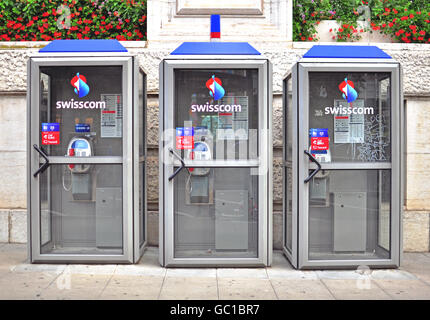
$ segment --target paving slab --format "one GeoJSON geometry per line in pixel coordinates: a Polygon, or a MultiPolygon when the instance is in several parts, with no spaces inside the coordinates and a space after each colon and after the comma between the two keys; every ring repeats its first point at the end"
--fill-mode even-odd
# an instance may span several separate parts
{"type": "Polygon", "coordinates": [[[420,279],[430,284],[430,258],[428,254],[420,253],[403,253],[403,260],[400,269],[411,273],[420,279]]]}
{"type": "Polygon", "coordinates": [[[216,278],[201,278],[179,277],[165,277],[159,298],[163,300],[189,300],[193,299],[212,300],[218,299],[217,284],[216,278]]]}
{"type": "Polygon", "coordinates": [[[375,280],[378,286],[380,287],[394,299],[411,299],[416,300],[420,299],[429,300],[430,298],[430,286],[422,281],[418,280],[375,280]]]}
{"type": "Polygon", "coordinates": [[[110,280],[108,284],[102,292],[99,299],[113,300],[126,299],[142,299],[153,300],[158,299],[163,282],[164,277],[154,276],[144,276],[114,275],[110,280]]]}
{"type": "Polygon", "coordinates": [[[353,280],[362,279],[363,275],[355,270],[317,270],[319,271],[315,271],[319,279],[332,279],[336,280],[340,279],[345,280],[353,280]]]}
{"type": "Polygon", "coordinates": [[[273,254],[271,267],[275,269],[282,269],[295,270],[286,257],[281,251],[274,251],[273,254]]]}
{"type": "Polygon", "coordinates": [[[7,265],[12,266],[17,264],[28,263],[27,258],[27,248],[25,244],[6,244],[0,248],[0,265],[7,265]]]}
{"type": "Polygon", "coordinates": [[[101,294],[103,290],[106,286],[111,276],[112,275],[88,274],[72,274],[65,272],[59,276],[55,281],[51,283],[49,287],[42,291],[39,299],[48,300],[67,300],[69,299],[78,300],[84,299],[88,300],[97,299],[101,294]]]}
{"type": "Polygon", "coordinates": [[[143,265],[147,266],[160,267],[159,258],[159,252],[158,248],[154,247],[148,247],[150,248],[146,248],[141,258],[138,263],[138,265],[143,265]]]}
{"type": "Polygon", "coordinates": [[[114,274],[117,275],[124,275],[145,276],[157,276],[164,277],[166,273],[166,269],[159,266],[145,265],[141,264],[138,264],[134,265],[118,265],[116,269],[114,274]]]}
{"type": "Polygon", "coordinates": [[[62,264],[64,265],[54,264],[31,264],[25,263],[23,264],[19,264],[11,267],[10,270],[13,272],[52,272],[58,274],[59,274],[63,273],[67,266],[68,265],[62,264]]]}
{"type": "Polygon", "coordinates": [[[224,300],[230,300],[228,299],[237,300],[245,300],[249,299],[256,300],[276,300],[277,298],[276,294],[271,284],[270,280],[257,278],[253,279],[223,278],[218,278],[219,299],[224,300]]]}
{"type": "Polygon", "coordinates": [[[333,296],[323,283],[319,280],[311,279],[271,279],[271,282],[277,295],[279,299],[286,300],[332,300],[335,298],[333,296]]]}
{"type": "Polygon", "coordinates": [[[403,270],[395,269],[397,270],[393,270],[389,269],[391,270],[371,270],[370,272],[370,276],[372,279],[403,280],[416,280],[417,278],[416,276],[409,272],[403,270]]]}
{"type": "Polygon", "coordinates": [[[216,278],[217,276],[217,270],[214,268],[167,268],[166,271],[166,277],[185,277],[216,278]]]}
{"type": "Polygon", "coordinates": [[[71,264],[67,266],[67,270],[66,271],[71,273],[74,274],[80,274],[93,275],[97,274],[102,275],[112,275],[117,267],[117,265],[108,264],[96,265],[71,264]]]}
{"type": "Polygon", "coordinates": [[[265,268],[218,268],[217,271],[217,277],[220,278],[233,278],[238,279],[242,278],[261,279],[268,279],[268,276],[265,268]]]}
{"type": "Polygon", "coordinates": [[[9,299],[13,300],[18,299],[38,299],[45,288],[46,289],[59,275],[52,273],[26,273],[8,272],[4,277],[0,278],[0,300],[9,299]]]}
{"type": "Polygon", "coordinates": [[[295,279],[317,280],[319,279],[316,272],[314,271],[305,271],[290,269],[284,269],[272,268],[268,267],[266,270],[269,278],[272,279],[278,278],[295,279]]]}
{"type": "Polygon", "coordinates": [[[369,279],[355,280],[337,280],[327,279],[321,280],[327,287],[335,298],[339,300],[391,300],[391,297],[380,288],[375,282],[368,278],[369,279]]]}

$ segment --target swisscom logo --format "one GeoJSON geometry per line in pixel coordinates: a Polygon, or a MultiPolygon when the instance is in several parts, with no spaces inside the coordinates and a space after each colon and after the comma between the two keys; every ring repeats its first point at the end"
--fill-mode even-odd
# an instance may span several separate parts
{"type": "MultiPolygon", "coordinates": [[[[206,104],[195,104],[191,105],[191,112],[214,112],[224,113],[241,112],[241,105],[231,104],[211,104],[207,101],[206,104]]],[[[215,101],[219,100],[223,98],[225,94],[225,90],[222,86],[221,80],[213,75],[206,83],[206,86],[209,90],[209,94],[215,101]]],[[[234,102],[235,99],[228,100],[234,102]]]]}
{"type": "Polygon", "coordinates": [[[77,73],[75,77],[71,80],[71,83],[74,88],[74,92],[79,96],[79,98],[85,97],[89,92],[89,87],[87,84],[87,82],[86,77],[77,73]]]}
{"type": "Polygon", "coordinates": [[[221,80],[213,75],[212,76],[206,83],[206,87],[211,91],[209,91],[210,95],[215,99],[213,100],[218,100],[224,97],[225,93],[225,91],[223,87],[222,88],[222,84],[221,80]]]}
{"type": "MultiPolygon", "coordinates": [[[[106,109],[106,101],[75,101],[73,98],[68,101],[56,101],[56,109],[106,109]]],[[[80,98],[87,96],[90,90],[87,81],[86,77],[79,73],[76,73],[76,75],[70,82],[74,89],[74,91],[78,96],[80,98]]]]}
{"type": "Polygon", "coordinates": [[[339,84],[339,89],[342,93],[342,97],[349,103],[350,103],[356,100],[358,96],[358,94],[356,90],[354,89],[354,85],[352,81],[346,79],[345,77],[344,81],[339,84]]]}

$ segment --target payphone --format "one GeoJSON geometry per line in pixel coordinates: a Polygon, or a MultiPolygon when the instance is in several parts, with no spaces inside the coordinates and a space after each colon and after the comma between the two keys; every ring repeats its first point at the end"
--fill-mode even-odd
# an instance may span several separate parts
{"type": "Polygon", "coordinates": [[[184,43],[160,63],[160,215],[159,232],[160,264],[164,266],[222,266],[231,265],[262,266],[271,264],[271,119],[271,82],[272,74],[270,62],[248,43],[198,42],[184,43]]]}
{"type": "Polygon", "coordinates": [[[315,45],[293,67],[284,80],[283,104],[284,122],[283,166],[284,172],[283,195],[284,227],[284,253],[295,268],[326,268],[356,267],[362,265],[377,267],[397,267],[400,263],[401,242],[402,174],[402,124],[403,118],[400,64],[379,48],[371,46],[315,45]]]}
{"type": "Polygon", "coordinates": [[[31,262],[120,263],[131,263],[139,260],[146,245],[146,198],[145,187],[146,145],[145,141],[146,97],[146,78],[143,70],[139,67],[137,57],[131,55],[117,40],[54,40],[28,60],[28,164],[29,186],[28,195],[29,257],[31,262]]]}
{"type": "MultiPolygon", "coordinates": [[[[70,164],[64,168],[65,173],[63,175],[63,187],[65,191],[71,191],[74,200],[91,200],[92,198],[91,164],[70,164]],[[70,185],[68,188],[65,184],[65,176],[68,172],[70,175],[70,185]]],[[[90,139],[82,136],[75,136],[69,142],[65,156],[74,157],[91,157],[93,148],[90,139]]]]}

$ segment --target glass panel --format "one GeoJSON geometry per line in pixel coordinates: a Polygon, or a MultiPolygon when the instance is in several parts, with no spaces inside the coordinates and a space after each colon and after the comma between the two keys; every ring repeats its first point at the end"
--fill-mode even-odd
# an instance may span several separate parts
{"type": "Polygon", "coordinates": [[[258,175],[251,175],[253,168],[202,168],[197,175],[191,168],[191,175],[184,169],[174,180],[174,257],[179,258],[203,257],[216,258],[228,257],[241,258],[257,258],[258,238],[258,175]]]}
{"type": "Polygon", "coordinates": [[[374,72],[309,72],[309,118],[310,138],[309,145],[312,152],[320,162],[382,162],[391,160],[390,129],[391,124],[390,73],[374,72]]]}
{"type": "Polygon", "coordinates": [[[284,121],[285,157],[286,163],[284,169],[284,181],[285,193],[284,206],[285,213],[284,219],[285,237],[284,242],[288,251],[292,252],[292,204],[292,152],[293,122],[292,88],[292,78],[289,78],[284,84],[284,100],[285,98],[284,107],[285,118],[284,121]]]}
{"type": "Polygon", "coordinates": [[[145,175],[145,167],[144,162],[147,159],[142,159],[145,155],[145,144],[146,138],[145,133],[146,115],[145,94],[146,96],[145,87],[146,78],[142,71],[139,71],[138,87],[139,99],[139,120],[140,118],[139,127],[139,190],[139,227],[140,225],[139,234],[139,242],[141,247],[145,240],[145,183],[144,179],[145,175]]]}
{"type": "Polygon", "coordinates": [[[53,66],[40,68],[40,89],[41,93],[40,118],[41,123],[40,144],[45,146],[50,156],[60,156],[71,155],[69,146],[75,137],[84,137],[90,141],[91,156],[122,156],[122,123],[123,119],[122,94],[122,66],[114,66],[91,67],[87,66],[53,66]]]}
{"type": "Polygon", "coordinates": [[[322,170],[309,182],[309,260],[369,259],[390,258],[390,245],[389,238],[391,203],[391,170],[322,170]],[[384,239],[384,245],[380,245],[380,238],[384,239]]]}
{"type": "Polygon", "coordinates": [[[122,165],[76,165],[52,165],[43,173],[39,175],[40,179],[41,233],[41,254],[122,254],[123,248],[122,165]],[[70,167],[82,169],[78,172],[72,172],[70,167]]]}
{"type": "Polygon", "coordinates": [[[140,246],[142,246],[145,240],[145,183],[144,179],[145,175],[145,163],[140,161],[139,166],[139,191],[140,189],[139,198],[139,227],[140,225],[139,234],[139,240],[140,246]]]}
{"type": "Polygon", "coordinates": [[[258,121],[259,117],[258,108],[258,69],[234,69],[212,70],[190,69],[188,70],[175,70],[175,111],[176,149],[181,151],[183,156],[187,159],[205,160],[246,159],[256,159],[258,155],[258,121]]]}

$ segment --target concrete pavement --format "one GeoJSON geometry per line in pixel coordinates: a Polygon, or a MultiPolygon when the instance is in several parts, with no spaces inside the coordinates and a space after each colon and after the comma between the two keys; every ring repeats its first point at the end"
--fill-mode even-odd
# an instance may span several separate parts
{"type": "Polygon", "coordinates": [[[405,253],[402,267],[397,270],[373,270],[365,273],[353,270],[337,271],[295,271],[280,252],[274,252],[273,267],[255,269],[245,268],[172,268],[166,269],[158,266],[158,248],[148,248],[139,264],[133,265],[65,265],[29,264],[26,260],[26,245],[0,244],[0,299],[172,299],[176,300],[195,299],[309,299],[430,299],[430,253],[405,253]]]}

